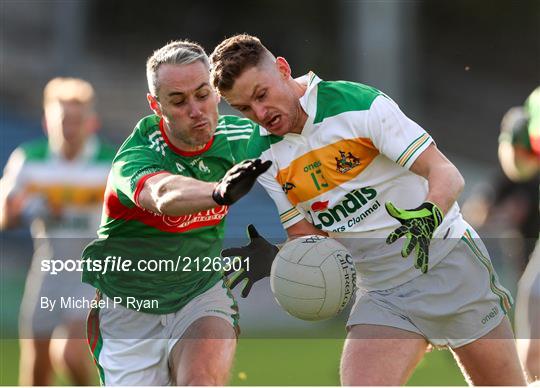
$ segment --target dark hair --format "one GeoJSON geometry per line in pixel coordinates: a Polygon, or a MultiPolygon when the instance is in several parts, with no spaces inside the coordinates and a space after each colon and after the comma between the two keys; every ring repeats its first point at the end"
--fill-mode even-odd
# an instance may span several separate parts
{"type": "Polygon", "coordinates": [[[229,38],[220,43],[214,50],[210,57],[211,67],[211,80],[214,87],[221,92],[231,90],[236,79],[247,69],[258,65],[263,58],[273,57],[269,50],[264,46],[258,38],[247,34],[240,34],[229,38]]]}

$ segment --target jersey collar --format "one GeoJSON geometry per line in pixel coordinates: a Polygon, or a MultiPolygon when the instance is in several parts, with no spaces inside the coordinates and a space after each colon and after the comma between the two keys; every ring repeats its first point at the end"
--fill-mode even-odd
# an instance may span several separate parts
{"type": "Polygon", "coordinates": [[[300,97],[299,101],[302,107],[307,114],[311,117],[316,115],[317,101],[317,84],[322,81],[314,72],[310,71],[309,73],[295,80],[298,82],[306,84],[307,88],[304,94],[300,97]]]}
{"type": "Polygon", "coordinates": [[[214,136],[209,140],[201,150],[195,151],[188,151],[182,150],[174,145],[172,143],[168,137],[164,128],[164,122],[162,117],[159,122],[159,126],[161,134],[166,143],[172,151],[182,156],[190,157],[197,156],[207,151],[213,145],[214,136]]]}

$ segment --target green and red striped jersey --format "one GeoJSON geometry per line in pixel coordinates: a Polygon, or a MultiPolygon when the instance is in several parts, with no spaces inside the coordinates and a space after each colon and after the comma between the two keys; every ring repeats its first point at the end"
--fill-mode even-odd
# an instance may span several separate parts
{"type": "Polygon", "coordinates": [[[125,303],[129,296],[139,301],[154,300],[159,301],[159,308],[141,309],[146,312],[163,314],[177,311],[195,297],[215,285],[222,278],[222,273],[201,265],[196,259],[220,257],[224,234],[224,225],[229,206],[217,206],[212,209],[181,216],[170,216],[153,213],[139,206],[138,196],[146,180],[150,177],[163,172],[181,175],[208,182],[218,182],[233,165],[245,159],[246,144],[256,125],[249,120],[233,116],[220,116],[214,137],[202,150],[195,152],[186,152],[179,149],[170,142],[163,128],[163,121],[155,114],[142,119],[120,148],[114,160],[107,184],[101,224],[97,239],[84,250],[83,259],[87,260],[83,273],[83,281],[94,286],[111,298],[118,297],[125,303]],[[127,267],[102,270],[107,257],[117,262],[129,260],[133,263],[127,267]],[[161,261],[161,267],[156,269],[156,261],[161,261]],[[101,270],[95,265],[98,261],[102,264],[101,270]]]}

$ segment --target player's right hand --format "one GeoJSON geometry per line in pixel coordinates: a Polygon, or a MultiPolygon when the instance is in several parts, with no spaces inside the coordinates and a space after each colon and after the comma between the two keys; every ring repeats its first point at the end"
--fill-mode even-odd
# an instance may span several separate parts
{"type": "Polygon", "coordinates": [[[254,184],[257,177],[267,171],[273,162],[269,161],[262,162],[262,160],[260,159],[249,159],[233,166],[218,183],[212,193],[212,197],[215,202],[220,205],[231,205],[237,201],[248,192],[254,184]]]}
{"type": "Polygon", "coordinates": [[[247,297],[254,283],[270,275],[272,263],[279,250],[278,247],[270,243],[258,233],[253,224],[247,226],[247,231],[250,241],[249,245],[224,249],[221,253],[222,257],[231,257],[229,258],[242,257],[240,270],[236,271],[233,268],[224,274],[228,276],[227,285],[232,289],[245,279],[248,279],[241,293],[242,298],[247,297]]]}

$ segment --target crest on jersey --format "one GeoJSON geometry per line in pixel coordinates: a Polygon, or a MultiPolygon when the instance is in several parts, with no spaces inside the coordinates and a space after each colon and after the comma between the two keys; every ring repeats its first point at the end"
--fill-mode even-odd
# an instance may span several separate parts
{"type": "Polygon", "coordinates": [[[336,170],[341,173],[345,173],[349,171],[360,164],[360,159],[352,154],[350,150],[346,155],[344,151],[339,150],[340,157],[335,157],[336,163],[336,170]]]}
{"type": "Polygon", "coordinates": [[[284,182],[286,183],[282,185],[282,189],[286,195],[290,190],[291,190],[297,187],[292,183],[290,182],[284,182]]]}

